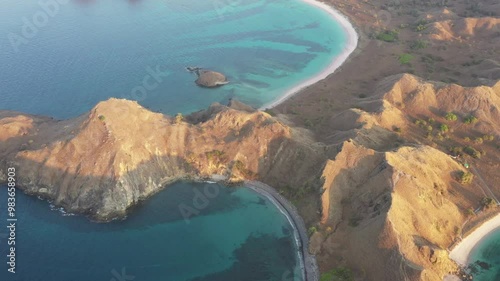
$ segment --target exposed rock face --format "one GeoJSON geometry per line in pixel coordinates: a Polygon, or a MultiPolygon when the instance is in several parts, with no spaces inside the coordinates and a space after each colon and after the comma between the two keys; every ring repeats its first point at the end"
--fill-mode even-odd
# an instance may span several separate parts
{"type": "MultiPolygon", "coordinates": [[[[334,160],[328,161],[323,173],[325,179],[324,192],[322,196],[323,214],[322,222],[328,225],[337,226],[336,233],[323,241],[323,251],[340,251],[341,255],[357,262],[359,266],[372,273],[372,280],[404,280],[404,274],[419,276],[416,280],[441,280],[442,276],[455,269],[455,265],[447,256],[446,248],[454,241],[451,234],[461,227],[464,216],[458,205],[459,200],[450,196],[452,177],[454,172],[465,169],[444,153],[427,146],[415,147],[403,147],[394,152],[378,152],[363,147],[351,142],[346,142],[341,151],[334,160]],[[366,256],[378,256],[380,259],[365,259],[366,256]],[[335,249],[328,248],[333,245],[338,245],[335,249]]],[[[457,196],[466,196],[465,192],[457,196]]]]}
{"type": "Polygon", "coordinates": [[[207,177],[213,174],[227,175],[232,180],[259,179],[278,186],[295,181],[304,176],[289,171],[300,160],[309,160],[309,164],[301,165],[302,173],[318,175],[317,163],[322,163],[320,153],[291,139],[293,131],[265,113],[239,111],[220,105],[213,105],[203,115],[203,120],[195,125],[146,110],[134,101],[112,99],[100,103],[86,115],[71,120],[61,121],[9,112],[0,113],[0,130],[2,137],[0,144],[0,174],[4,174],[7,167],[17,167],[18,183],[27,192],[53,200],[56,205],[62,206],[71,212],[85,213],[99,220],[107,220],[125,215],[127,208],[162,188],[166,183],[183,178],[207,177]],[[291,162],[277,166],[276,162],[284,158],[291,162]],[[287,178],[275,177],[279,173],[290,174],[287,178]]]}
{"type": "MultiPolygon", "coordinates": [[[[322,176],[324,181],[321,198],[321,226],[331,232],[321,232],[312,239],[310,249],[317,253],[320,267],[327,270],[336,266],[347,266],[363,273],[365,280],[443,280],[443,276],[456,269],[455,263],[449,259],[446,249],[459,237],[469,208],[476,209],[483,195],[483,183],[474,182],[469,185],[462,185],[454,178],[459,171],[466,172],[461,163],[439,150],[424,144],[428,143],[438,147],[465,145],[460,137],[452,136],[453,140],[448,141],[424,142],[420,136],[425,134],[425,129],[415,126],[414,119],[435,117],[434,129],[444,122],[455,129],[454,133],[460,136],[491,134],[499,136],[500,104],[499,81],[492,86],[467,87],[423,80],[412,75],[405,74],[392,76],[380,82],[372,97],[360,103],[360,109],[352,109],[336,114],[331,121],[332,137],[342,142],[339,152],[327,161],[322,176]],[[464,125],[462,118],[471,114],[481,120],[474,124],[464,125]],[[453,112],[459,116],[459,121],[446,121],[443,117],[446,112],[453,112]],[[401,128],[399,136],[391,132],[394,127],[401,128]],[[412,143],[404,144],[411,139],[412,143]]],[[[486,182],[497,183],[500,178],[493,170],[498,168],[498,150],[489,150],[487,155],[492,154],[491,160],[483,159],[472,164],[481,170],[486,182]]],[[[491,184],[492,192],[498,191],[495,184],[491,184]]]]}
{"type": "Polygon", "coordinates": [[[485,38],[496,41],[498,43],[500,39],[497,34],[498,28],[500,25],[500,19],[491,17],[485,17],[483,18],[463,18],[450,20],[438,21],[431,24],[430,34],[430,38],[438,40],[451,40],[464,41],[470,37],[479,38],[485,38]]]}
{"type": "Polygon", "coordinates": [[[221,73],[209,70],[198,70],[197,73],[198,77],[196,81],[195,82],[198,86],[211,88],[221,86],[229,83],[226,77],[221,73]]]}
{"type": "Polygon", "coordinates": [[[464,117],[470,113],[482,121],[474,126],[483,133],[500,132],[500,97],[500,92],[494,87],[483,86],[473,87],[465,87],[455,84],[447,84],[429,81],[425,81],[413,75],[406,74],[404,75],[396,75],[389,77],[382,82],[378,90],[381,97],[405,116],[430,115],[433,110],[443,113],[450,112],[454,112],[464,117]]]}

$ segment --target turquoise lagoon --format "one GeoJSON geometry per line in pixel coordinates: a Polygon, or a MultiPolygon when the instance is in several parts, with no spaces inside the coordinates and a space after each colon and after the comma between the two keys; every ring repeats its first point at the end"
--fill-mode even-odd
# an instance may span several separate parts
{"type": "MultiPolygon", "coordinates": [[[[214,102],[226,103],[232,97],[256,107],[272,102],[285,92],[323,70],[343,51],[347,37],[342,27],[324,11],[297,0],[174,0],[164,1],[142,0],[61,0],[47,12],[38,1],[0,1],[0,108],[50,116],[61,119],[74,117],[84,113],[101,101],[113,97],[132,99],[150,109],[168,114],[187,113],[205,108],[214,102]],[[199,66],[226,73],[231,83],[218,89],[204,89],[194,86],[194,75],[185,71],[185,66],[199,66]]],[[[65,216],[49,207],[48,203],[17,192],[17,274],[7,274],[5,229],[0,231],[0,280],[43,281],[132,281],[182,281],[237,280],[241,281],[302,280],[291,225],[273,204],[246,188],[227,188],[220,186],[220,194],[186,224],[178,208],[180,204],[192,202],[194,191],[206,188],[205,184],[180,182],[168,187],[133,210],[126,220],[102,224],[94,223],[81,216],[65,216]]],[[[0,191],[0,206],[6,206],[6,190],[2,187],[0,191]]],[[[0,222],[6,222],[6,213],[1,209],[0,222]]],[[[55,1],[41,0],[41,4],[55,1]]]]}
{"type": "MultiPolygon", "coordinates": [[[[302,280],[292,227],[285,216],[269,201],[248,188],[241,187],[229,188],[215,184],[178,182],[165,189],[134,209],[126,220],[104,223],[94,223],[82,216],[64,216],[57,210],[51,209],[47,202],[17,192],[16,274],[7,273],[6,228],[2,226],[0,241],[0,280],[45,281],[161,281],[235,281],[269,281],[273,280],[286,281],[302,280]],[[196,214],[187,216],[180,210],[188,207],[195,208],[196,191],[213,195],[206,207],[197,210],[196,214]]],[[[7,200],[7,189],[0,186],[0,201],[3,208],[7,200]]],[[[0,215],[2,225],[6,223],[6,213],[3,209],[0,215]]]]}
{"type": "Polygon", "coordinates": [[[478,267],[479,273],[474,276],[474,281],[496,281],[500,280],[500,227],[494,231],[486,236],[472,251],[469,258],[470,262],[474,263],[478,261],[483,262],[488,264],[488,268],[483,269],[480,267],[478,267]]]}
{"type": "MultiPolygon", "coordinates": [[[[205,108],[214,102],[226,103],[232,97],[256,107],[272,102],[289,89],[323,70],[344,49],[347,35],[340,24],[333,20],[327,12],[297,0],[172,0],[164,1],[142,0],[57,0],[62,3],[48,15],[37,1],[16,1],[0,0],[0,108],[63,118],[75,117],[87,111],[100,101],[113,97],[132,99],[153,110],[168,114],[187,113],[205,108]],[[225,73],[232,83],[217,89],[202,89],[194,84],[195,76],[185,70],[185,66],[200,66],[225,73]]],[[[40,0],[44,3],[56,0],[40,0]]]]}

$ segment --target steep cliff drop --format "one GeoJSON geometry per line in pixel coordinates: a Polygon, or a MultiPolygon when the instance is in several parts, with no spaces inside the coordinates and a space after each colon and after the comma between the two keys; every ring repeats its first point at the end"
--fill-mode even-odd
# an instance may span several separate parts
{"type": "MultiPolygon", "coordinates": [[[[18,183],[25,192],[52,200],[55,205],[64,207],[67,211],[87,214],[97,220],[105,221],[125,215],[128,208],[164,187],[167,183],[182,179],[192,179],[208,177],[214,174],[224,175],[231,181],[258,179],[278,186],[302,178],[304,174],[315,175],[315,165],[322,162],[320,153],[311,148],[292,139],[293,131],[266,113],[255,111],[240,111],[216,103],[204,111],[198,112],[186,117],[178,116],[174,118],[149,111],[135,102],[125,100],[112,99],[100,103],[88,113],[77,118],[63,121],[11,112],[0,112],[0,156],[0,181],[4,180],[6,167],[16,167],[19,175],[18,183]],[[299,174],[291,172],[298,161],[310,158],[309,165],[300,165],[299,174]],[[282,159],[287,159],[287,163],[281,163],[282,159]]],[[[232,106],[250,110],[236,102],[232,102],[232,106]]]]}

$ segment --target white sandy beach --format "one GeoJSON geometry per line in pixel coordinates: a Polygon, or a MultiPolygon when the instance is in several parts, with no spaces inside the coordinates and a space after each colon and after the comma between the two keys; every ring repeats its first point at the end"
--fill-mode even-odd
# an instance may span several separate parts
{"type": "Polygon", "coordinates": [[[469,257],[471,252],[478,243],[480,243],[483,238],[498,228],[500,228],[500,214],[487,221],[469,235],[462,240],[450,253],[450,258],[456,262],[461,265],[467,265],[469,257]]]}
{"type": "Polygon", "coordinates": [[[326,78],[342,65],[356,48],[358,43],[358,35],[353,26],[346,17],[329,5],[325,3],[314,0],[302,0],[307,3],[324,10],[336,21],[340,23],[347,35],[347,40],[346,45],[340,55],[336,56],[332,62],[323,70],[318,74],[302,82],[298,85],[288,90],[281,96],[272,102],[261,107],[260,110],[268,109],[276,106],[283,102],[301,90],[326,78]]]}

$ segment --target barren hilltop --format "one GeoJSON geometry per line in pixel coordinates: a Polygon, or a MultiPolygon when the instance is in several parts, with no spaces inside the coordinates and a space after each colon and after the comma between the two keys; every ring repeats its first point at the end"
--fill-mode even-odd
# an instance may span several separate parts
{"type": "Polygon", "coordinates": [[[356,25],[360,38],[359,47],[340,71],[310,87],[273,109],[262,113],[233,100],[228,106],[216,104],[205,110],[186,116],[167,116],[149,111],[133,101],[113,99],[99,103],[88,113],[70,120],[60,120],[8,111],[0,112],[0,182],[5,181],[7,167],[17,167],[20,187],[27,193],[43,197],[72,212],[82,213],[103,221],[124,216],[129,208],[175,180],[207,178],[214,174],[226,176],[229,181],[258,180],[274,187],[297,207],[309,228],[310,240],[309,251],[316,255],[324,279],[346,271],[352,280],[406,280],[437,281],[460,269],[448,256],[448,250],[458,241],[486,218],[499,211],[496,205],[500,196],[500,101],[499,23],[500,5],[494,0],[472,1],[393,1],[329,0],[356,25]]]}
{"type": "MultiPolygon", "coordinates": [[[[108,220],[126,215],[126,209],[160,189],[167,183],[181,179],[207,178],[214,174],[227,176],[232,181],[257,178],[275,184],[290,183],[303,179],[306,174],[314,175],[320,166],[321,151],[313,145],[294,140],[292,130],[263,112],[235,110],[230,107],[215,104],[205,111],[193,114],[184,119],[181,115],[170,117],[149,111],[134,101],[111,99],[100,103],[87,114],[74,119],[63,121],[11,112],[0,112],[0,134],[4,140],[0,143],[1,166],[0,179],[5,179],[6,167],[14,166],[18,169],[19,183],[27,193],[47,198],[71,212],[85,213],[98,220],[108,220]],[[303,165],[303,160],[310,164],[303,165]]],[[[233,103],[233,107],[238,107],[237,103],[233,103]]]]}

